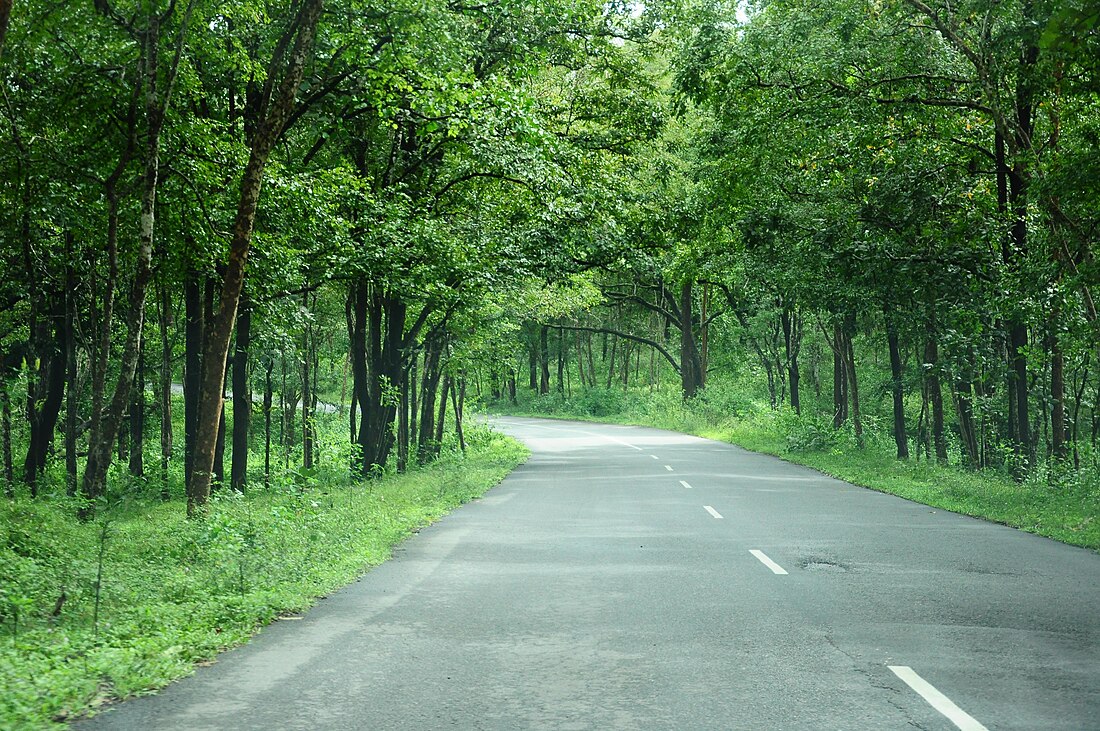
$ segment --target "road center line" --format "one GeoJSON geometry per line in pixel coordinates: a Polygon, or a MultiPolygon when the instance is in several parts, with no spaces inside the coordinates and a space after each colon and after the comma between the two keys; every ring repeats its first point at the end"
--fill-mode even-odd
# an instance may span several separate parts
{"type": "Polygon", "coordinates": [[[659,459],[657,455],[655,455],[651,454],[650,457],[655,460],[659,459]]]}
{"type": "Polygon", "coordinates": [[[680,483],[684,488],[691,489],[692,489],[692,486],[685,481],[681,480],[680,479],[680,483]]]}
{"type": "Polygon", "coordinates": [[[760,550],[753,549],[749,552],[766,566],[774,573],[778,575],[786,575],[789,573],[776,563],[760,550]]]}
{"type": "Polygon", "coordinates": [[[723,516],[719,513],[712,507],[708,505],[703,505],[704,509],[710,513],[714,518],[719,519],[723,519],[723,516]]]}
{"type": "Polygon", "coordinates": [[[670,472],[674,470],[673,469],[670,465],[665,465],[665,469],[670,472]]]}
{"type": "Polygon", "coordinates": [[[908,666],[888,666],[888,668],[928,702],[932,707],[950,720],[962,731],[989,731],[986,727],[961,709],[946,696],[925,680],[908,666]]]}

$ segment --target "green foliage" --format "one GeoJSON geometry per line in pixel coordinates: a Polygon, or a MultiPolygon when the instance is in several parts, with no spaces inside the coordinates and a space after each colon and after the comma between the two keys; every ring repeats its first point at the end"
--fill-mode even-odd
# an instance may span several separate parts
{"type": "Polygon", "coordinates": [[[132,501],[107,513],[96,523],[80,524],[65,501],[17,500],[0,504],[0,729],[42,728],[87,713],[106,701],[149,691],[190,672],[194,664],[242,641],[280,615],[301,610],[389,556],[392,546],[454,507],[475,498],[504,477],[526,454],[520,445],[482,427],[467,428],[468,456],[451,451],[428,467],[406,475],[386,477],[366,485],[319,481],[285,484],[270,492],[222,493],[203,521],[186,521],[178,503],[132,501]],[[98,633],[92,623],[99,531],[103,520],[109,519],[98,633]]]}

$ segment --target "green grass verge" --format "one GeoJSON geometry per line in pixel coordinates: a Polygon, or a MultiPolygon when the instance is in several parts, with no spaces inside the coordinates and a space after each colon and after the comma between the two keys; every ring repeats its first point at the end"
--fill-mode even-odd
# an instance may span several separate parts
{"type": "Polygon", "coordinates": [[[468,455],[448,454],[427,468],[358,485],[292,487],[219,498],[204,521],[187,521],[180,503],[133,502],[121,505],[92,524],[80,524],[64,502],[19,500],[0,504],[0,729],[48,728],[89,713],[109,700],[147,693],[191,672],[195,664],[243,641],[278,616],[299,611],[388,558],[394,545],[461,504],[484,493],[527,457],[527,450],[515,441],[482,429],[472,430],[468,455]],[[98,618],[95,597],[101,544],[104,549],[98,618]]]}
{"type": "Polygon", "coordinates": [[[1048,464],[1036,469],[1028,480],[1019,483],[1000,470],[974,471],[925,459],[896,460],[892,439],[886,429],[869,429],[862,448],[857,446],[850,433],[839,432],[813,418],[765,409],[751,410],[733,417],[717,414],[703,402],[689,406],[663,394],[640,400],[621,400],[624,410],[602,410],[595,416],[562,399],[545,397],[515,406],[493,404],[493,412],[648,426],[682,432],[736,444],[750,450],[768,454],[809,467],[854,484],[895,495],[941,509],[990,520],[1081,547],[1100,550],[1100,478],[1092,471],[1052,470],[1048,464]],[[553,409],[538,408],[541,400],[553,409]]]}

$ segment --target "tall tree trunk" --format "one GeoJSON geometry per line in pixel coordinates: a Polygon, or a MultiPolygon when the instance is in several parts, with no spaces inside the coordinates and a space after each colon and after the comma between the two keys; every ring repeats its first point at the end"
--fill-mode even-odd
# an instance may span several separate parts
{"type": "Polygon", "coordinates": [[[131,400],[129,408],[130,439],[129,444],[129,470],[131,475],[138,477],[144,477],[144,448],[145,414],[144,351],[144,340],[139,345],[138,359],[133,383],[131,387],[131,400]]]}
{"type": "Polygon", "coordinates": [[[967,466],[973,469],[981,468],[981,459],[976,430],[974,425],[972,399],[972,382],[967,378],[961,376],[956,379],[955,395],[960,437],[964,460],[967,466]]]}
{"type": "MultiPolygon", "coordinates": [[[[303,329],[303,335],[301,360],[302,406],[302,420],[303,468],[309,470],[314,466],[314,456],[313,452],[314,440],[313,426],[314,420],[313,408],[312,377],[311,371],[312,363],[312,349],[311,326],[307,323],[303,329]]],[[[304,293],[302,305],[304,311],[309,312],[309,293],[304,293]]]]}
{"type": "Polygon", "coordinates": [[[839,429],[848,420],[848,384],[845,363],[844,333],[841,324],[838,320],[834,323],[833,334],[833,339],[830,344],[833,352],[833,397],[834,409],[833,424],[835,429],[839,429]]]}
{"type": "Polygon", "coordinates": [[[1051,442],[1052,456],[1058,460],[1064,460],[1067,455],[1067,436],[1065,405],[1065,393],[1064,356],[1056,334],[1052,331],[1048,338],[1048,348],[1050,352],[1051,364],[1051,397],[1052,401],[1051,420],[1051,442]]]}
{"type": "Polygon", "coordinates": [[[274,364],[273,360],[268,360],[265,367],[264,393],[263,398],[264,436],[264,480],[265,488],[270,488],[271,469],[272,415],[273,403],[273,374],[274,364]]]}
{"type": "Polygon", "coordinates": [[[201,387],[203,328],[204,324],[204,310],[198,272],[192,268],[185,274],[184,285],[185,353],[183,388],[184,410],[184,470],[185,484],[189,483],[193,472],[195,440],[198,421],[199,392],[201,387]]]}
{"type": "MultiPolygon", "coordinates": [[[[72,498],[78,493],[79,470],[77,448],[77,433],[79,418],[79,404],[80,394],[77,346],[75,337],[77,321],[77,279],[74,264],[74,253],[72,249],[74,241],[73,233],[67,230],[65,234],[66,260],[65,322],[64,329],[67,344],[65,349],[66,355],[65,381],[66,385],[64,442],[66,469],[66,494],[72,498]]],[[[0,371],[0,379],[4,379],[4,374],[0,371]]]]}
{"type": "Polygon", "coordinates": [[[467,450],[464,434],[463,423],[463,413],[466,390],[466,379],[464,375],[460,375],[457,379],[455,384],[451,389],[451,399],[453,412],[455,416],[456,428],[456,434],[461,450],[464,454],[467,450]]]}
{"type": "Polygon", "coordinates": [[[529,389],[533,392],[537,393],[539,389],[538,366],[538,351],[534,344],[528,346],[529,374],[529,389]]]}
{"type": "Polygon", "coordinates": [[[932,420],[932,437],[937,459],[941,464],[945,464],[948,458],[944,424],[944,417],[939,365],[938,360],[938,347],[933,328],[930,326],[927,336],[924,355],[925,382],[931,406],[932,420]]]}
{"type": "Polygon", "coordinates": [[[693,282],[687,278],[681,285],[679,306],[681,345],[680,353],[682,394],[684,399],[690,399],[696,396],[703,383],[699,353],[694,334],[693,309],[693,282]]]}
{"type": "Polygon", "coordinates": [[[845,357],[846,373],[851,404],[851,414],[855,439],[859,447],[863,448],[863,440],[862,421],[853,341],[855,329],[855,319],[854,314],[849,314],[846,320],[844,331],[845,357]]]}
{"type": "MultiPolygon", "coordinates": [[[[111,449],[130,396],[131,385],[136,371],[143,330],[146,297],[151,278],[156,196],[159,180],[159,143],[172,88],[182,53],[192,6],[188,4],[179,32],[175,58],[166,76],[166,83],[161,88],[159,67],[160,17],[156,12],[149,13],[147,25],[141,37],[144,44],[142,75],[145,92],[145,108],[146,130],[139,233],[134,277],[131,284],[127,331],[116,384],[109,407],[98,429],[93,431],[89,439],[89,452],[83,480],[83,493],[89,500],[88,506],[81,510],[81,518],[88,519],[92,516],[94,499],[103,493],[111,455],[111,449]]],[[[102,325],[109,330],[110,322],[108,318],[102,325]]]]}
{"type": "Polygon", "coordinates": [[[195,449],[195,464],[188,490],[188,516],[196,516],[205,512],[209,498],[226,357],[244,282],[244,275],[263,178],[269,156],[289,120],[312,46],[323,0],[304,0],[291,26],[284,35],[268,69],[264,90],[258,108],[263,110],[263,118],[258,120],[251,142],[250,156],[242,177],[238,204],[218,312],[205,333],[204,366],[195,449]],[[285,73],[279,73],[285,59],[287,64],[285,73]],[[287,54],[292,38],[293,46],[287,54]],[[278,80],[278,90],[273,89],[278,80]]]}
{"type": "Polygon", "coordinates": [[[421,388],[421,411],[418,441],[418,460],[420,464],[427,464],[438,452],[438,445],[434,443],[435,427],[435,413],[436,397],[441,376],[440,361],[442,346],[438,341],[431,340],[425,344],[425,352],[424,369],[421,388]]]}
{"type": "Polygon", "coordinates": [[[249,448],[252,411],[252,388],[248,378],[251,342],[251,303],[246,293],[243,293],[241,307],[237,323],[232,376],[233,408],[231,487],[238,492],[244,492],[247,484],[249,448]]]}
{"type": "Polygon", "coordinates": [[[400,381],[399,388],[397,443],[397,469],[400,474],[406,472],[408,467],[409,447],[409,432],[410,428],[409,421],[409,378],[407,370],[403,370],[400,381]]]}
{"type": "Polygon", "coordinates": [[[450,374],[446,374],[443,378],[443,382],[440,393],[437,420],[435,427],[433,454],[434,458],[439,455],[443,439],[445,427],[445,419],[449,394],[452,389],[454,379],[450,374]]]}
{"type": "Polygon", "coordinates": [[[539,351],[540,371],[539,394],[548,394],[550,389],[549,351],[548,340],[549,327],[545,325],[541,325],[539,333],[539,351]]]}
{"type": "Polygon", "coordinates": [[[800,376],[798,360],[801,342],[801,316],[792,308],[786,305],[781,312],[781,323],[784,335],[785,353],[791,407],[797,414],[801,414],[800,399],[800,376]]]}
{"type": "Polygon", "coordinates": [[[893,400],[893,430],[896,447],[897,459],[904,460],[909,458],[908,443],[904,407],[903,374],[899,338],[893,312],[888,306],[885,313],[885,318],[891,368],[891,389],[893,400]]]}
{"type": "Polygon", "coordinates": [[[49,296],[48,320],[41,320],[35,350],[40,360],[34,392],[28,386],[28,396],[34,393],[34,404],[28,403],[28,411],[31,416],[27,455],[24,461],[24,480],[31,487],[32,495],[37,496],[38,477],[45,468],[64,398],[65,378],[67,367],[67,349],[70,339],[65,330],[65,297],[55,292],[49,296]]]}
{"type": "Polygon", "coordinates": [[[566,389],[565,386],[565,340],[564,329],[559,326],[558,331],[557,373],[557,392],[564,397],[566,389]]]}
{"type": "Polygon", "coordinates": [[[161,425],[161,461],[160,466],[161,498],[166,501],[170,499],[169,482],[169,470],[173,446],[172,393],[173,368],[172,363],[172,345],[168,334],[171,317],[171,297],[166,283],[162,282],[160,290],[159,326],[161,350],[158,390],[161,425]]]}
{"type": "Polygon", "coordinates": [[[3,463],[4,491],[6,497],[14,498],[14,475],[11,444],[11,404],[9,388],[8,365],[5,360],[11,356],[0,352],[0,455],[3,463]]]}

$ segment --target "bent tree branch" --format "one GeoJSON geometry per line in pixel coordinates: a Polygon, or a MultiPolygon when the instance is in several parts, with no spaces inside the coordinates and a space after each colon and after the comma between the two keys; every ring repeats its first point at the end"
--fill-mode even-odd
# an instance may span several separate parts
{"type": "Polygon", "coordinates": [[[608,334],[650,346],[660,353],[673,367],[677,373],[681,373],[681,364],[661,345],[654,340],[607,328],[552,324],[551,327],[559,328],[567,330],[608,334]]]}

